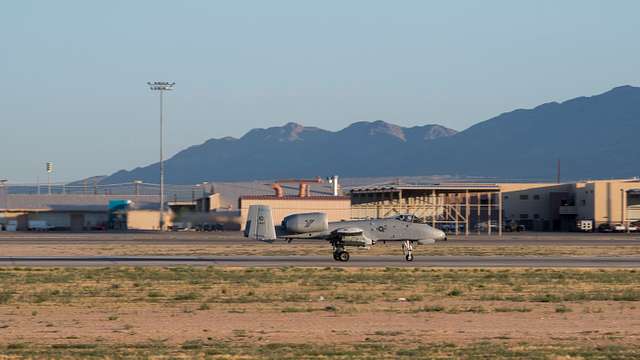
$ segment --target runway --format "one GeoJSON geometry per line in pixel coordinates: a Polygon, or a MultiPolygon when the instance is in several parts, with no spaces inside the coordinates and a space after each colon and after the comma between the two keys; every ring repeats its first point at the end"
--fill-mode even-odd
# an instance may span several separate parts
{"type": "Polygon", "coordinates": [[[406,262],[401,256],[360,256],[354,255],[349,262],[337,262],[327,256],[34,256],[16,257],[8,256],[0,257],[0,266],[57,267],[81,267],[92,266],[96,267],[115,266],[216,266],[239,267],[284,267],[288,266],[305,267],[444,267],[458,268],[481,267],[518,267],[541,268],[640,268],[640,256],[626,257],[603,257],[591,256],[587,257],[551,256],[547,257],[519,256],[417,256],[413,262],[406,262]]]}
{"type": "MultiPolygon", "coordinates": [[[[100,245],[230,245],[230,246],[255,244],[256,241],[244,238],[239,231],[226,231],[209,233],[197,232],[169,232],[165,233],[151,232],[130,232],[126,233],[108,232],[78,233],[50,232],[41,233],[29,232],[0,232],[0,246],[5,245],[100,245]]],[[[543,233],[528,232],[524,233],[505,233],[502,237],[495,235],[481,235],[473,234],[467,237],[463,235],[449,235],[449,241],[439,243],[435,246],[449,246],[453,245],[470,246],[575,246],[640,246],[640,234],[636,233],[629,234],[577,233],[543,233]]],[[[295,243],[307,243],[318,242],[318,240],[296,240],[295,243]]]]}

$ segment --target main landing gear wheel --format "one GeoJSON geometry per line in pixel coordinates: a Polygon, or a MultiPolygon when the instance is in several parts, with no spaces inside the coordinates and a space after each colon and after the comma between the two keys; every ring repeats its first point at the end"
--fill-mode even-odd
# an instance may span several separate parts
{"type": "Polygon", "coordinates": [[[337,252],[334,252],[333,256],[334,260],[338,261],[345,262],[349,261],[350,257],[349,253],[345,251],[341,251],[337,252]]]}
{"type": "Polygon", "coordinates": [[[339,256],[339,260],[345,262],[349,261],[350,257],[349,253],[345,251],[339,253],[338,258],[339,256]]]}

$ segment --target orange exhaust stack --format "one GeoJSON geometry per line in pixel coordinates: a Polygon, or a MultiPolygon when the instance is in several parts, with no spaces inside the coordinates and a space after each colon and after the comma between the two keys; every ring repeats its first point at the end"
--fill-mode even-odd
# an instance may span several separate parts
{"type": "Polygon", "coordinates": [[[318,184],[323,182],[322,178],[317,177],[314,179],[288,179],[278,180],[272,184],[272,189],[274,189],[276,197],[284,197],[284,190],[280,184],[290,183],[299,184],[299,188],[298,197],[310,197],[310,189],[309,184],[318,184]]]}
{"type": "Polygon", "coordinates": [[[274,191],[275,189],[275,196],[278,197],[283,197],[284,195],[284,191],[281,185],[277,183],[273,183],[271,186],[274,191]]]}

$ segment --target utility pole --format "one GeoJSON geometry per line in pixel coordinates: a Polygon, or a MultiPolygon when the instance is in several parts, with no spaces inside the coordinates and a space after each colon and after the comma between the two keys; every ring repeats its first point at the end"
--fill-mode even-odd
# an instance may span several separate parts
{"type": "Polygon", "coordinates": [[[561,173],[561,163],[559,158],[557,161],[557,181],[558,185],[560,183],[561,173]]]}
{"type": "Polygon", "coordinates": [[[159,161],[160,169],[160,212],[159,227],[160,231],[164,231],[164,160],[164,131],[163,108],[163,96],[164,92],[173,90],[174,82],[160,82],[156,81],[147,83],[151,90],[159,92],[160,108],[160,163],[159,161]]]}

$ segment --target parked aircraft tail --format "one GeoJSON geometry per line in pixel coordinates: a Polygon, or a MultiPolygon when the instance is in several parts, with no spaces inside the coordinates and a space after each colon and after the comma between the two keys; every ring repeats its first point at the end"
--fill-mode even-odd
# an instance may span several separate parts
{"type": "Polygon", "coordinates": [[[276,239],[276,234],[271,212],[270,206],[266,205],[250,205],[244,235],[246,237],[262,241],[272,241],[276,239]]]}

